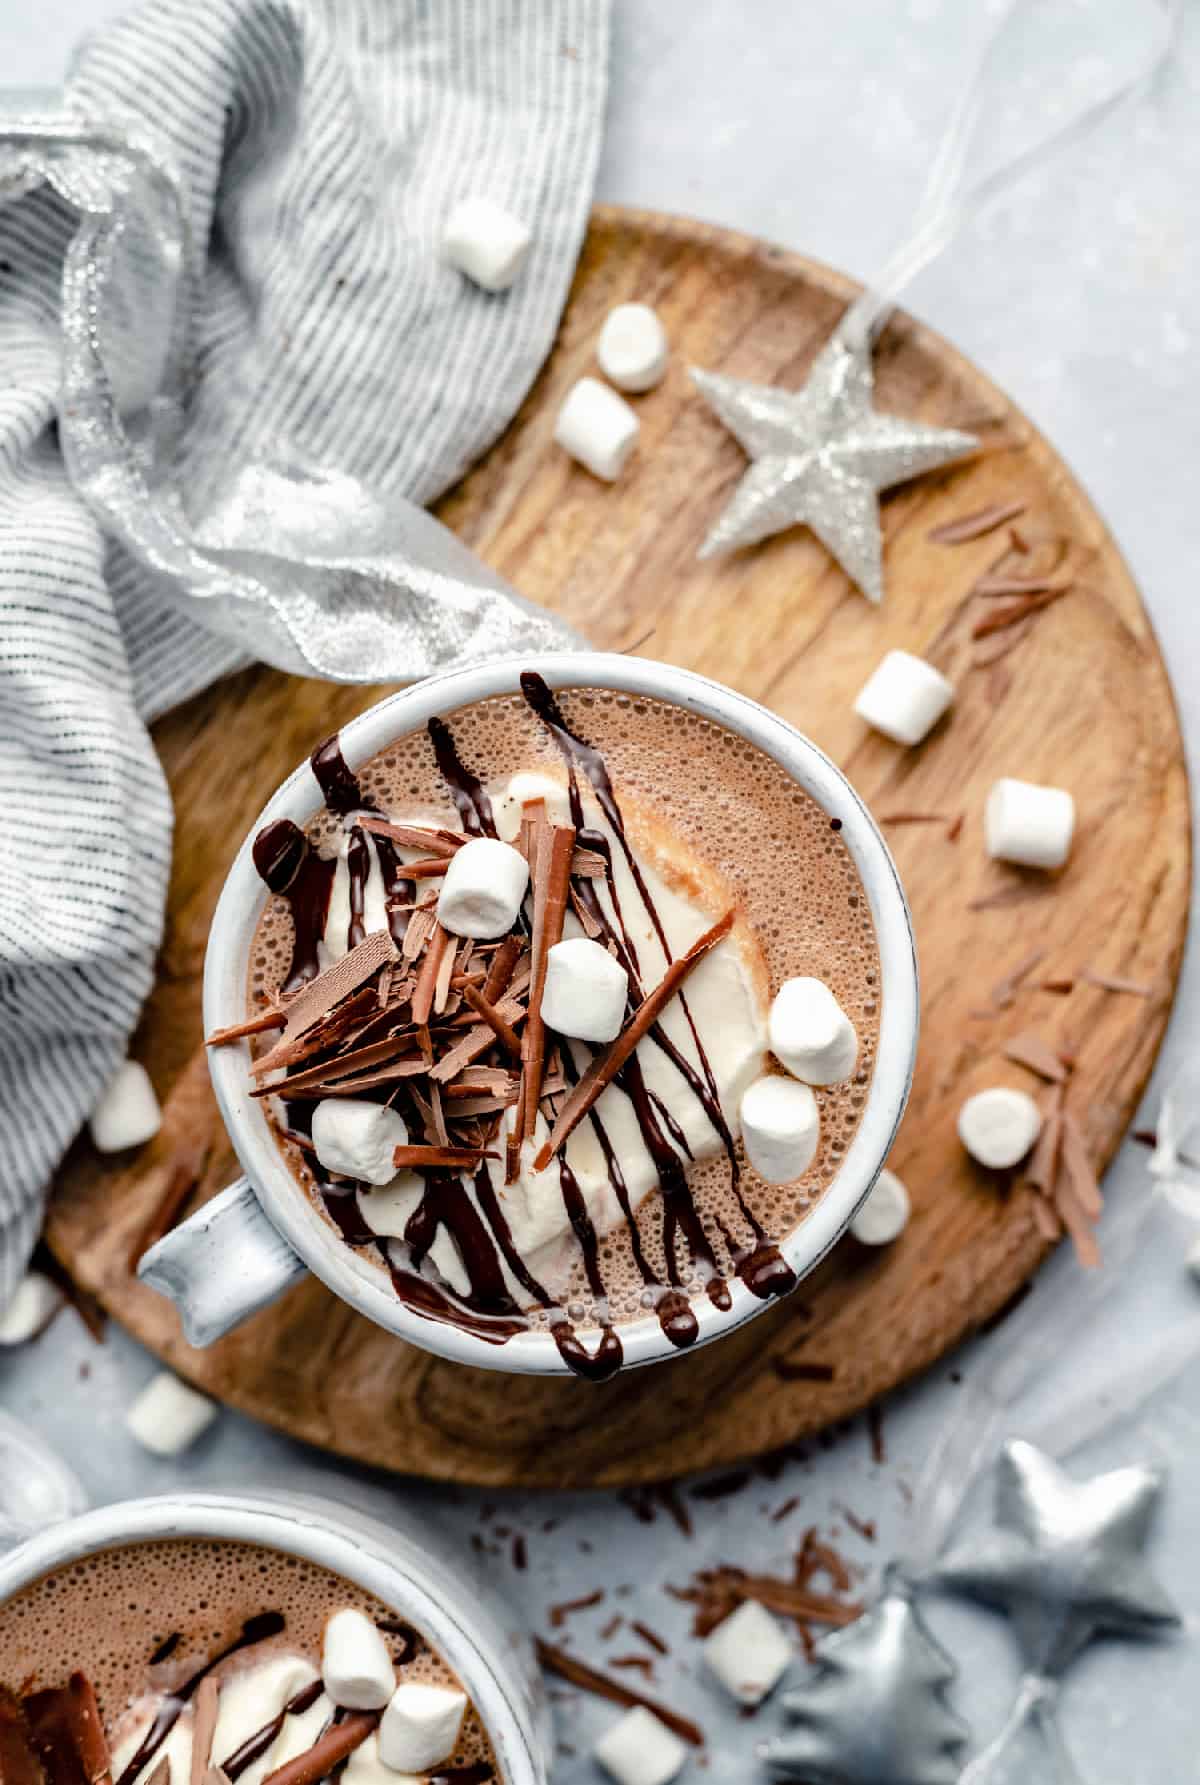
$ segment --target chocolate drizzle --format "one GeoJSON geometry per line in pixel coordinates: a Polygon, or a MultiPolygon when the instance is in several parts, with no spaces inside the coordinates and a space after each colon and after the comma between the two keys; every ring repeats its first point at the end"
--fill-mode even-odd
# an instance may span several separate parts
{"type": "MultiPolygon", "coordinates": [[[[560,1354],[573,1372],[599,1382],[623,1363],[622,1343],[610,1320],[597,1231],[560,1141],[557,1148],[558,1180],[567,1220],[578,1245],[600,1332],[594,1350],[585,1345],[556,1298],[540,1283],[514,1242],[504,1204],[481,1157],[470,1182],[424,1151],[412,1159],[425,1184],[400,1247],[375,1234],[363,1218],[354,1189],[330,1180],[306,1151],[327,1211],[348,1244],[373,1250],[388,1271],[396,1295],[413,1310],[501,1345],[530,1326],[513,1293],[544,1312],[560,1354]],[[421,1270],[443,1230],[460,1258],[467,1288],[453,1294],[421,1270]]],[[[687,1177],[693,1155],[685,1131],[662,1096],[648,1089],[635,1047],[612,1078],[630,1100],[641,1140],[659,1178],[665,1283],[649,1261],[613,1142],[594,1106],[573,1118],[587,1120],[598,1143],[638,1270],[664,1335],[679,1350],[697,1343],[700,1322],[684,1288],[698,1274],[713,1307],[729,1310],[730,1290],[687,1177]]],[[[530,671],[521,675],[522,696],[565,760],[575,849],[587,865],[570,876],[570,898],[588,931],[607,945],[629,975],[628,1023],[645,1000],[636,942],[621,902],[613,856],[615,842],[638,894],[637,922],[648,921],[670,966],[678,970],[662,920],[625,828],[621,809],[602,753],[568,725],[557,700],[541,677],[530,671]],[[585,824],[584,781],[602,810],[607,831],[585,824]]],[[[512,1071],[513,1023],[482,1023],[479,1044],[463,1026],[480,1019],[480,998],[494,1014],[523,951],[528,964],[529,920],[522,914],[514,934],[488,959],[477,959],[475,996],[456,995],[445,1017],[413,1006],[408,1029],[381,990],[377,1015],[349,1010],[355,1049],[398,1035],[397,1054],[422,1047],[430,1067],[430,1022],[445,1049],[447,1028],[456,1063],[429,1079],[369,1074],[366,1054],[359,1067],[364,1096],[390,1101],[424,1134],[425,1148],[447,1144],[446,1120],[460,1122],[449,1083],[462,1070],[457,1061],[492,1057],[512,1071]]],[[[716,1077],[679,976],[673,991],[694,1043],[694,1059],[685,1055],[664,1029],[658,1010],[644,1012],[643,1037],[665,1056],[695,1097],[730,1163],[731,1189],[749,1238],[739,1243],[718,1219],[716,1228],[732,1269],[756,1298],[785,1294],[796,1279],[745,1200],[734,1138],[721,1106],[716,1077]]],[[[281,820],[256,838],[254,859],[268,885],[291,905],[297,941],[285,990],[295,989],[318,970],[317,944],[326,927],[336,861],[322,859],[297,827],[281,820]]],[[[366,890],[376,852],[393,941],[402,945],[429,881],[406,877],[396,845],[380,826],[350,824],[346,855],[349,883],[347,949],[360,944],[366,932],[366,890]]],[[[447,723],[433,718],[427,728],[432,749],[466,837],[497,836],[491,801],[481,779],[463,762],[447,723]]],[[[380,809],[365,796],[333,737],[313,753],[312,766],[330,810],[344,819],[380,809]]],[[[394,973],[429,978],[432,924],[422,910],[394,973]]],[[[477,1151],[504,1147],[498,1103],[479,1098],[485,1119],[464,1138],[477,1151]]],[[[558,1096],[579,1086],[583,1043],[558,1048],[558,1096]]],[[[529,966],[504,1008],[533,1023],[529,966]]],[[[298,1140],[307,1134],[313,1104],[297,1101],[286,1104],[288,1129],[298,1140]]],[[[535,1088],[531,1110],[517,1106],[520,1129],[529,1138],[540,1100],[535,1088]]],[[[324,1094],[310,1064],[315,1091],[297,1089],[297,1099],[324,1094]]],[[[522,1057],[518,1097],[527,1090],[528,1064],[522,1057]]],[[[336,1078],[337,1047],[332,1044],[328,1076],[336,1078]]],[[[537,1163],[548,1169],[545,1145],[537,1163]]]]}
{"type": "Polygon", "coordinates": [[[287,1717],[302,1714],[314,1706],[324,1690],[323,1680],[318,1676],[288,1700],[278,1714],[245,1740],[230,1756],[218,1762],[221,1770],[231,1782],[236,1780],[270,1749],[281,1732],[287,1717]]]}
{"type": "Polygon", "coordinates": [[[146,1735],[114,1785],[131,1785],[159,1751],[203,1680],[232,1655],[282,1633],[286,1621],[280,1612],[267,1611],[247,1619],[238,1638],[209,1660],[193,1675],[164,1698],[146,1735]]]}

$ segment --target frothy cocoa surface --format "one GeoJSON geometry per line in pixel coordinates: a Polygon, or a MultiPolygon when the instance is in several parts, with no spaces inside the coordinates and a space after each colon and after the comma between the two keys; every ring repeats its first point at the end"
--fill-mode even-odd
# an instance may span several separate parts
{"type": "MultiPolygon", "coordinates": [[[[316,1564],[262,1546],[220,1540],[174,1539],[112,1548],[40,1578],[0,1609],[0,1683],[20,1692],[64,1684],[73,1670],[82,1669],[92,1681],[109,1736],[133,1702],[149,1692],[166,1692],[190,1678],[213,1656],[234,1643],[247,1619],[271,1610],[287,1620],[282,1634],[243,1652],[235,1665],[251,1666],[275,1652],[303,1655],[320,1669],[324,1624],[332,1613],[344,1607],[358,1608],[373,1619],[400,1623],[396,1610],[316,1564]],[[175,1635],[178,1639],[167,1658],[152,1666],[152,1657],[175,1635]]],[[[462,1688],[453,1671],[422,1641],[416,1654],[398,1670],[398,1677],[462,1688]]],[[[494,1760],[488,1739],[473,1705],[469,1708],[453,1766],[494,1760]]],[[[411,1646],[402,1635],[385,1636],[397,1662],[411,1646]]]]}
{"type": "MultiPolygon", "coordinates": [[[[860,1044],[858,1070],[850,1082],[816,1090],[822,1135],[811,1169],[792,1185],[769,1185],[748,1166],[739,1141],[743,1198],[771,1240],[781,1240],[802,1220],[835,1175],[858,1126],[875,1064],[880,1019],[879,951],[866,897],[834,812],[827,812],[799,788],[772,758],[725,727],[664,701],[597,689],[565,689],[557,697],[569,725],[602,753],[636,847],[647,823],[673,837],[672,855],[690,852],[703,867],[697,883],[722,883],[732,890],[767,967],[769,997],[789,976],[812,975],[826,981],[856,1026],[860,1044]]],[[[522,696],[494,697],[444,714],[462,761],[485,783],[530,770],[564,777],[561,753],[522,696]]],[[[457,825],[457,816],[423,728],[397,740],[357,772],[361,789],[386,815],[457,825]]],[[[751,1242],[731,1189],[729,1160],[719,1155],[687,1166],[687,1179],[719,1263],[726,1268],[751,1242]]],[[[249,985],[251,1011],[278,992],[292,957],[292,921],[286,900],[270,896],[252,946],[249,985]]],[[[615,1323],[643,1316],[656,1297],[637,1267],[629,1229],[622,1225],[599,1243],[610,1317],[615,1323]]],[[[660,1197],[645,1200],[635,1221],[643,1253],[665,1281],[660,1197]]],[[[581,1328],[601,1323],[581,1265],[566,1306],[581,1328]]],[[[323,810],[307,829],[313,843],[332,850],[343,821],[323,810]]],[[[323,1214],[325,1209],[303,1153],[279,1137],[296,1175],[323,1214]]],[[[704,1284],[682,1258],[684,1293],[698,1296],[704,1284]]]]}

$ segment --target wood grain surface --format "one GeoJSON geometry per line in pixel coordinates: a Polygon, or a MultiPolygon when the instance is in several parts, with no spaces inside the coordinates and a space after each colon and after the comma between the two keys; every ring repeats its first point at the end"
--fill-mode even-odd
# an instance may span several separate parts
{"type": "Polygon", "coordinates": [[[1145,609],[1105,526],[1054,452],[997,388],[938,337],[901,315],[877,350],[878,406],[980,434],[979,456],[893,492],[885,500],[887,602],[870,608],[809,533],[797,530],[729,559],[698,563],[695,550],[743,469],[742,453],[690,389],[688,364],[795,387],[855,288],[828,269],[746,238],[684,220],[605,209],[595,214],[556,348],[510,431],[441,506],[446,521],[525,593],[569,616],[598,646],[632,649],[715,676],[782,713],[832,753],[885,824],[915,914],[923,983],[923,1029],[914,1095],[891,1163],[911,1186],[916,1214],[897,1245],[872,1255],[848,1242],[786,1302],[710,1348],[600,1386],[471,1371],[423,1353],[372,1327],[311,1280],[207,1353],[186,1347],[173,1308],[130,1278],[129,1252],[172,1171],[200,1175],[188,1210],[237,1172],[212,1102],[201,1042],[200,981],[208,924],[226,867],[267,795],[319,739],[383,692],[298,681],[261,668],[237,675],[156,725],[178,812],[174,867],[159,979],[134,1045],[167,1106],[163,1134],[135,1159],[99,1159],[82,1140],[67,1159],[53,1201],[48,1237],[57,1255],[140,1339],[201,1388],[310,1442],[395,1470],[474,1483],[591,1486],[641,1482],[765,1452],[860,1409],[937,1358],[1011,1299],[1045,1253],[1029,1189],[975,1171],[955,1141],[955,1111],[966,1093],[996,1080],[1038,1089],[1031,1073],[1002,1059],[1004,1039],[1029,1029],[1078,1057],[1068,1093],[1098,1167],[1108,1162],[1134,1110],[1165,1027],[1184,941],[1190,875],[1189,794],[1172,695],[1145,609]],[[675,348],[665,384],[639,400],[641,443],[619,483],[606,487],[572,464],[551,442],[555,413],[572,380],[593,368],[595,337],[610,305],[634,298],[658,307],[675,348]],[[1055,878],[989,863],[981,838],[984,794],[999,773],[1067,785],[1078,800],[1079,834],[1069,866],[1055,878]],[[930,530],[995,501],[1025,504],[1017,524],[1038,565],[1057,559],[1070,592],[1023,622],[977,640],[974,627],[1004,601],[969,593],[1009,544],[1003,530],[955,547],[930,541],[930,530]],[[906,751],[869,732],[851,711],[856,690],[889,647],[917,651],[951,675],[960,690],[953,713],[919,749],[906,751]],[[1039,988],[1088,966],[1150,985],[1144,998],[1077,981],[1069,996],[1039,988]],[[1009,1008],[996,1009],[991,988],[1036,949],[1043,954],[1009,1008]],[[938,821],[892,823],[900,814],[938,814],[938,821]]]}

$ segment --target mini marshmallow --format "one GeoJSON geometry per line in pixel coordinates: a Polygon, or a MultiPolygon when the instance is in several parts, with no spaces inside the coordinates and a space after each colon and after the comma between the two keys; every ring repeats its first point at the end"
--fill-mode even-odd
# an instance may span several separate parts
{"type": "Polygon", "coordinates": [[[503,935],[513,926],[522,905],[529,883],[529,866],[524,856],[511,845],[492,838],[474,838],[459,848],[451,859],[443,879],[437,907],[438,922],[453,935],[486,941],[503,935]]]}
{"type": "Polygon", "coordinates": [[[326,1691],[335,1705],[354,1710],[377,1710],[386,1706],[396,1690],[395,1670],[383,1635],[361,1610],[346,1608],[333,1613],[325,1623],[321,1672],[326,1691]]]}
{"type": "Polygon", "coordinates": [[[869,1246],[883,1246],[893,1242],[907,1225],[911,1212],[911,1202],[906,1186],[897,1176],[885,1168],[881,1171],[873,1189],[850,1223],[849,1232],[862,1244],[869,1246]]]}
{"type": "Polygon", "coordinates": [[[757,1705],[771,1692],[793,1660],[793,1648],[780,1624],[760,1603],[748,1599],[714,1629],[701,1646],[709,1670],[735,1700],[744,1705],[757,1705]]]}
{"type": "Polygon", "coordinates": [[[0,1317],[0,1346],[15,1346],[32,1340],[45,1329],[63,1304],[64,1298],[61,1291],[49,1278],[38,1272],[29,1272],[17,1285],[11,1298],[0,1317]]]}
{"type": "Polygon", "coordinates": [[[374,1185],[389,1184],[396,1175],[393,1155],[396,1147],[408,1144],[408,1128],[402,1117],[389,1106],[360,1099],[326,1098],[317,1103],[312,1116],[311,1137],[318,1160],[328,1171],[374,1185]]]}
{"type": "Polygon", "coordinates": [[[988,854],[993,858],[1039,869],[1054,869],[1063,865],[1070,851],[1075,825],[1075,805],[1071,794],[1063,789],[1029,783],[1011,778],[1001,778],[992,785],[985,807],[985,835],[988,854]]]}
{"type": "Polygon", "coordinates": [[[92,1111],[89,1122],[92,1139],[97,1150],[106,1153],[118,1152],[144,1144],[156,1135],[161,1125],[161,1111],[153,1086],[145,1069],[140,1063],[127,1059],[120,1065],[92,1111]]]}
{"type": "Polygon", "coordinates": [[[556,943],[548,952],[541,1012],[545,1024],[563,1036],[599,1043],[611,1042],[618,1035],[624,1023],[628,985],[628,973],[600,943],[581,936],[556,943]]]}
{"type": "Polygon", "coordinates": [[[593,1747],[593,1757],[619,1785],[668,1785],[682,1769],[687,1757],[687,1748],[681,1739],[646,1708],[639,1706],[629,1711],[605,1733],[593,1747]]]}
{"type": "Polygon", "coordinates": [[[952,683],[925,660],[901,650],[894,650],[887,653],[862,688],[854,704],[854,711],[877,731],[903,745],[914,746],[922,741],[952,703],[955,691],[952,683]]]}
{"type": "Polygon", "coordinates": [[[957,1125],[960,1139],[967,1152],[984,1167],[1002,1171],[1016,1165],[1027,1155],[1041,1133],[1042,1119],[1038,1106],[1026,1092],[998,1085],[968,1097],[960,1108],[957,1125]]]}
{"type": "Polygon", "coordinates": [[[809,1086],[778,1075],[766,1075],[751,1084],[743,1096],[740,1111],[743,1142],[751,1165],[769,1183],[793,1182],[807,1170],[816,1152],[820,1128],[819,1109],[809,1086]]]}
{"type": "Polygon", "coordinates": [[[597,360],[606,377],[621,390],[637,393],[649,390],[660,382],[665,373],[669,358],[669,347],[666,332],[657,314],[650,306],[640,303],[627,303],[615,307],[606,318],[597,344],[597,360]]]}
{"type": "Polygon", "coordinates": [[[217,1404],[192,1389],[168,1371],[155,1375],[129,1408],[125,1422],[129,1432],[144,1448],[161,1457],[176,1456],[188,1449],[212,1423],[218,1412],[217,1404]]]}
{"type": "Polygon", "coordinates": [[[772,1003],[767,1024],[770,1049],[790,1074],[806,1083],[821,1086],[841,1082],[853,1073],[859,1052],[856,1031],[830,989],[819,978],[795,977],[784,982],[772,1003]]]}
{"type": "Polygon", "coordinates": [[[554,432],[555,442],[599,479],[612,482],[619,476],[636,442],[640,424],[633,410],[616,392],[593,377],[583,377],[571,388],[560,409],[554,432]]]}
{"type": "Polygon", "coordinates": [[[458,1741],[468,1701],[462,1692],[436,1685],[412,1681],[400,1684],[391,1696],[379,1727],[379,1752],[384,1764],[397,1772],[425,1773],[452,1755],[458,1741]]]}
{"type": "Polygon", "coordinates": [[[442,240],[442,258],[489,292],[500,292],[511,286],[525,262],[532,240],[531,232],[521,220],[490,199],[482,196],[470,196],[455,204],[446,223],[442,240]]]}

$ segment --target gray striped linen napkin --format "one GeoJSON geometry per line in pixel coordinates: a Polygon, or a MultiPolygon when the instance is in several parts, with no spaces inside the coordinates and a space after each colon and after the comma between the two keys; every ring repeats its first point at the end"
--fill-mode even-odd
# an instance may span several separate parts
{"type": "Polygon", "coordinates": [[[0,114],[0,1012],[0,1309],[20,1277],[40,1226],[45,1183],[122,1056],[153,976],[169,868],[172,811],[146,724],[248,658],[342,680],[410,680],[456,661],[577,642],[544,612],[524,603],[423,510],[505,427],[549,351],[583,234],[599,146],[607,73],[606,0],[154,0],[86,42],[52,111],[0,114]],[[439,261],[439,232],[453,201],[486,193],[531,224],[535,245],[513,289],[493,297],[439,261]]]}

